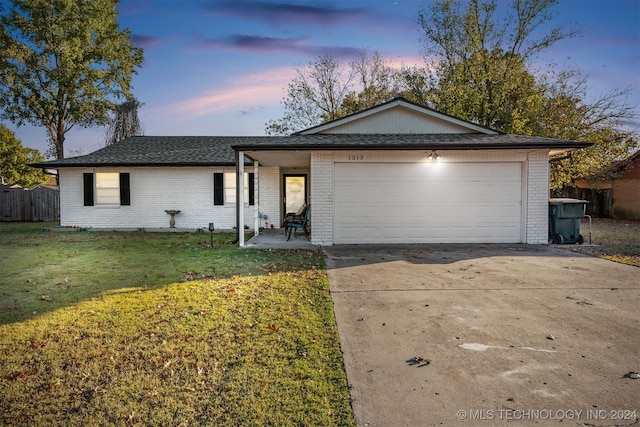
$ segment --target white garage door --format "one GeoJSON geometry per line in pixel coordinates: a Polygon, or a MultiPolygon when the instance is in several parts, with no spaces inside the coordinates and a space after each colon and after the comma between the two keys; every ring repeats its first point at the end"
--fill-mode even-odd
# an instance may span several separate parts
{"type": "Polygon", "coordinates": [[[522,183],[521,163],[514,162],[500,163],[453,163],[436,162],[395,164],[375,163],[357,164],[335,163],[334,243],[513,243],[521,241],[522,183]]]}

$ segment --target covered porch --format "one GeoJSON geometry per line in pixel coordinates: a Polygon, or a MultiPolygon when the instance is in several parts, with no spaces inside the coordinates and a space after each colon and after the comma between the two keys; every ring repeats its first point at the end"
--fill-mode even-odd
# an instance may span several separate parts
{"type": "MultiPolygon", "coordinates": [[[[264,150],[254,151],[236,151],[236,163],[238,182],[237,188],[245,188],[244,158],[253,161],[254,180],[253,187],[255,204],[251,206],[245,204],[243,192],[238,192],[237,203],[238,219],[243,218],[243,209],[252,209],[254,213],[254,224],[255,236],[245,243],[244,236],[239,236],[239,245],[257,248],[303,248],[312,249],[318,247],[301,235],[293,237],[288,241],[282,228],[285,215],[291,212],[298,212],[303,206],[311,204],[311,151],[264,150]]],[[[309,230],[312,235],[311,217],[309,217],[309,230]]]]}

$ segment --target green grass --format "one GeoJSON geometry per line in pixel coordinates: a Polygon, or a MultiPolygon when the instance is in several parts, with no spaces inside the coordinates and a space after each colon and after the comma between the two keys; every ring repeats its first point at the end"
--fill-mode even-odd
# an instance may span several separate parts
{"type": "Polygon", "coordinates": [[[354,425],[322,253],[298,250],[278,251],[240,250],[230,244],[231,234],[215,234],[214,248],[209,247],[209,234],[164,233],[40,232],[42,224],[0,224],[0,301],[0,425],[226,425],[230,426],[291,425],[354,425]]]}

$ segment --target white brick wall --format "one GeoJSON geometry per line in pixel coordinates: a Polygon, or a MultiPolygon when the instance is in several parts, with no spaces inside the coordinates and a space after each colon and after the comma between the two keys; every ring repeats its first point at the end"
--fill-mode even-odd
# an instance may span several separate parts
{"type": "MultiPolygon", "coordinates": [[[[207,228],[209,222],[214,222],[217,229],[231,229],[235,224],[235,204],[213,206],[213,172],[235,172],[235,168],[221,168],[193,167],[175,168],[160,167],[156,168],[124,168],[103,170],[107,172],[130,172],[131,196],[131,206],[105,207],[83,207],[83,172],[96,172],[95,168],[60,169],[60,182],[61,225],[97,228],[169,228],[169,216],[164,211],[168,209],[178,209],[182,212],[176,216],[176,228],[207,228]]],[[[444,162],[523,161],[523,242],[531,244],[546,244],[548,240],[548,223],[549,171],[547,150],[523,151],[512,150],[508,151],[451,151],[442,153],[444,162]]],[[[328,152],[317,151],[311,153],[310,170],[310,193],[312,233],[312,242],[321,245],[333,245],[334,211],[334,163],[349,161],[349,155],[365,154],[366,161],[381,162],[406,162],[423,161],[426,154],[422,152],[392,152],[366,151],[350,153],[342,151],[328,152]]],[[[256,187],[258,210],[269,217],[259,225],[280,227],[282,170],[277,167],[260,167],[257,172],[258,180],[256,187]]],[[[256,208],[245,205],[245,224],[252,228],[256,225],[256,208]]]]}
{"type": "Polygon", "coordinates": [[[548,150],[537,150],[528,153],[527,159],[526,174],[527,187],[526,196],[526,237],[525,242],[529,244],[548,244],[548,211],[549,189],[549,171],[548,150]]]}
{"type": "Polygon", "coordinates": [[[267,219],[262,221],[262,226],[266,228],[270,228],[272,223],[274,228],[280,228],[280,215],[280,167],[267,167],[259,166],[259,211],[263,214],[267,214],[267,219]]]}
{"type": "MultiPolygon", "coordinates": [[[[121,168],[97,169],[89,168],[60,169],[60,193],[61,225],[102,229],[107,228],[169,228],[169,215],[163,211],[170,209],[178,209],[182,212],[176,216],[176,228],[207,228],[210,221],[215,223],[216,229],[231,229],[235,224],[235,203],[222,206],[213,206],[213,172],[235,172],[235,168],[182,167],[184,168],[157,167],[155,168],[121,168]],[[83,206],[83,172],[130,172],[131,205],[111,207],[83,206]]],[[[253,207],[245,206],[245,224],[253,229],[255,212],[253,207]]]]}
{"type": "Polygon", "coordinates": [[[312,243],[322,245],[333,245],[333,221],[334,213],[333,209],[334,179],[334,152],[313,152],[311,155],[311,195],[310,199],[311,207],[312,243]]]}

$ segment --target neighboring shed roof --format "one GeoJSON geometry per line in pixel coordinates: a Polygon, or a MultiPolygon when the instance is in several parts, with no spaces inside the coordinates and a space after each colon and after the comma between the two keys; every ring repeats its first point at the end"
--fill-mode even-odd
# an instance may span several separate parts
{"type": "Polygon", "coordinates": [[[625,169],[630,167],[631,166],[640,159],[640,150],[638,150],[625,159],[617,163],[616,163],[615,167],[618,169],[625,169]]]}
{"type": "Polygon", "coordinates": [[[31,164],[31,166],[53,169],[71,167],[130,166],[235,166],[234,150],[247,151],[334,150],[427,150],[436,149],[445,150],[526,149],[562,149],[587,147],[589,143],[545,138],[503,134],[422,134],[380,135],[317,134],[309,135],[239,137],[229,136],[141,136],[129,138],[86,155],[31,164]]]}

